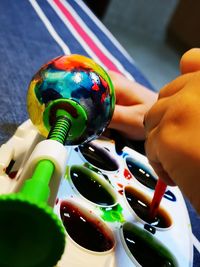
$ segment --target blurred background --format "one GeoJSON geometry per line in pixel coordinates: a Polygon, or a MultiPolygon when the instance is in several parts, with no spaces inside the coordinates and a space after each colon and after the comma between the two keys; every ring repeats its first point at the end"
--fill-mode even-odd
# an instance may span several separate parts
{"type": "Polygon", "coordinates": [[[99,1],[89,0],[84,0],[102,21],[133,58],[136,64],[149,80],[156,90],[158,90],[167,83],[179,75],[179,61],[182,54],[191,47],[200,46],[200,37],[199,33],[200,23],[199,15],[200,7],[200,0],[169,0],[165,1],[155,0],[103,0],[99,1]]]}

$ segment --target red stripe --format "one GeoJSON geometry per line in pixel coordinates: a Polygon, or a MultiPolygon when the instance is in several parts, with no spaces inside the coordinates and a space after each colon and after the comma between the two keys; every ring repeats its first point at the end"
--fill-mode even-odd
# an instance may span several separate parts
{"type": "Polygon", "coordinates": [[[61,0],[54,0],[54,2],[57,6],[62,12],[65,16],[70,22],[74,28],[80,35],[84,40],[86,44],[87,44],[100,60],[108,69],[116,71],[121,73],[117,67],[113,63],[97,46],[87,33],[81,26],[74,18],[64,5],[59,1],[61,0]]]}

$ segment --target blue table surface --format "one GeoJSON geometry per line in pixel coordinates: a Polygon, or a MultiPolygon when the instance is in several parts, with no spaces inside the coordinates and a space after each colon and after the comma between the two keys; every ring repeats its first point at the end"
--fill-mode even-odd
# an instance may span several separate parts
{"type": "MultiPolygon", "coordinates": [[[[128,77],[133,77],[137,81],[153,90],[154,89],[139,69],[135,66],[134,62],[123,48],[102,24],[84,5],[83,1],[67,0],[65,8],[73,14],[74,18],[78,19],[83,28],[80,37],[80,28],[73,29],[73,25],[77,27],[71,17],[61,16],[58,9],[63,10],[60,0],[51,1],[41,0],[21,0],[19,1],[7,0],[0,2],[0,94],[1,107],[0,120],[0,145],[10,138],[18,126],[28,118],[26,108],[26,94],[29,82],[36,71],[46,62],[53,58],[63,54],[71,53],[82,54],[94,58],[95,54],[92,48],[91,31],[96,37],[96,51],[99,62],[103,64],[103,56],[98,49],[99,46],[106,56],[107,63],[105,67],[112,68],[113,61],[115,66],[113,66],[128,77]],[[89,43],[84,42],[84,38],[90,38],[89,43]]],[[[192,230],[195,237],[200,240],[200,232],[199,228],[200,222],[200,218],[187,200],[186,201],[192,225],[192,230]]],[[[200,254],[194,246],[194,267],[200,266],[200,254]]]]}

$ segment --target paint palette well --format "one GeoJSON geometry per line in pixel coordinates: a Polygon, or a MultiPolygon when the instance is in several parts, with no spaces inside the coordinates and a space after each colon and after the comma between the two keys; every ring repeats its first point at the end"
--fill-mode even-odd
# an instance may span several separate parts
{"type": "MultiPolygon", "coordinates": [[[[62,178],[54,208],[55,212],[62,221],[66,231],[66,244],[65,251],[61,259],[57,264],[57,267],[81,267],[85,266],[90,267],[158,266],[191,267],[193,262],[193,248],[191,240],[191,226],[184,200],[181,193],[177,187],[168,187],[163,198],[156,218],[149,220],[148,211],[154,192],[157,178],[145,156],[128,147],[124,148],[120,153],[116,151],[115,141],[107,138],[101,138],[86,145],[67,147],[68,157],[65,174],[62,178]]],[[[5,173],[0,175],[0,193],[12,192],[16,185],[21,172],[26,161],[34,147],[42,139],[28,122],[18,128],[16,134],[0,150],[0,168],[3,162],[8,165],[5,173]]]]}
{"type": "Polygon", "coordinates": [[[116,153],[114,141],[103,138],[92,142],[83,146],[71,148],[70,155],[65,176],[62,180],[59,191],[55,211],[62,219],[66,228],[68,238],[66,248],[66,252],[58,266],[63,267],[68,265],[73,267],[80,266],[108,266],[112,267],[135,266],[192,266],[192,260],[193,256],[191,238],[191,228],[189,219],[182,195],[177,187],[168,187],[161,204],[157,217],[150,221],[148,215],[148,211],[154,191],[157,179],[156,175],[148,163],[146,157],[127,147],[126,146],[120,154],[116,153]],[[89,247],[81,242],[86,239],[92,244],[102,244],[102,252],[94,246],[89,247]],[[63,214],[63,207],[66,201],[74,204],[71,212],[67,211],[63,214]],[[76,249],[76,253],[72,256],[70,253],[71,242],[76,249]],[[69,224],[65,224],[66,217],[69,221],[73,216],[73,220],[69,224]],[[76,238],[71,232],[71,227],[76,234],[76,238]],[[103,224],[103,230],[97,227],[103,224]],[[103,245],[109,241],[109,247],[103,245]],[[95,228],[98,234],[93,233],[95,228]],[[79,224],[84,225],[83,229],[79,224]]]}

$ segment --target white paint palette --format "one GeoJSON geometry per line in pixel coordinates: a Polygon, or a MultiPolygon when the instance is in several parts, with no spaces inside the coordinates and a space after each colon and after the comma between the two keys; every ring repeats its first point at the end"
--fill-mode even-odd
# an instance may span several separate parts
{"type": "MultiPolygon", "coordinates": [[[[89,233],[88,228],[80,227],[81,222],[75,230],[75,223],[71,235],[70,240],[78,251],[75,257],[71,261],[69,256],[70,250],[63,258],[63,263],[69,263],[69,266],[117,266],[121,267],[126,266],[192,266],[192,256],[191,227],[185,204],[182,195],[177,187],[168,187],[161,203],[160,219],[150,223],[141,216],[141,209],[146,209],[152,198],[157,178],[147,161],[146,157],[127,147],[125,147],[120,155],[115,152],[115,143],[110,140],[100,139],[79,148],[72,148],[65,177],[62,181],[59,191],[57,203],[55,209],[57,213],[63,220],[66,229],[70,228],[66,217],[70,217],[72,212],[75,212],[76,207],[83,218],[84,224],[88,219],[90,224],[106,224],[107,230],[111,239],[113,238],[113,248],[108,247],[108,251],[100,252],[93,251],[92,248],[88,249],[87,244],[83,243],[73,235],[73,231],[86,231],[82,238],[87,240],[89,233]],[[74,205],[71,211],[67,203],[65,208],[65,201],[69,204],[72,200],[74,205]],[[78,264],[77,260],[83,252],[82,258],[78,264]],[[90,220],[90,215],[95,216],[90,220]],[[85,214],[86,210],[89,214],[85,214]]],[[[98,238],[90,243],[99,242],[98,238]]],[[[61,262],[61,266],[67,266],[61,262]]],[[[91,234],[91,238],[96,236],[91,234]]]]}
{"type": "MultiPolygon", "coordinates": [[[[162,201],[157,217],[149,222],[148,211],[149,205],[153,196],[157,178],[147,161],[146,157],[130,148],[125,147],[120,154],[116,152],[114,140],[102,138],[83,146],[68,148],[68,158],[65,175],[61,180],[54,210],[62,221],[66,230],[66,244],[65,251],[57,267],[81,267],[85,266],[90,267],[158,266],[191,267],[193,262],[193,247],[191,239],[191,226],[184,200],[181,193],[177,187],[168,187],[162,201]]],[[[10,193],[17,184],[17,178],[23,170],[23,166],[35,146],[41,139],[32,125],[28,121],[19,127],[16,133],[5,145],[0,148],[0,183],[1,193],[10,193]],[[9,173],[5,173],[5,167],[10,166],[9,173]],[[15,162],[12,168],[11,160],[15,162]]]]}

